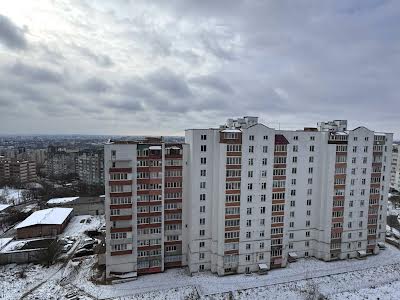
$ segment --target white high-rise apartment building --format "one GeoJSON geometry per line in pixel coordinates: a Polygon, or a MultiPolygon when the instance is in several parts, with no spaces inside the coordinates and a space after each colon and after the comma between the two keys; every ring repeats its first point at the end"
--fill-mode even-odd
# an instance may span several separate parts
{"type": "Polygon", "coordinates": [[[399,152],[400,148],[400,145],[396,144],[393,144],[392,152],[392,156],[391,175],[391,182],[390,187],[398,191],[400,191],[400,156],[399,152]]]}
{"type": "MultiPolygon", "coordinates": [[[[259,123],[257,117],[245,117],[237,120],[230,119],[218,128],[185,130],[183,195],[182,202],[182,256],[181,265],[188,265],[190,273],[209,270],[220,275],[249,272],[285,266],[291,258],[313,256],[323,260],[344,259],[379,251],[378,243],[384,241],[385,235],[387,194],[389,188],[392,147],[392,134],[374,133],[363,126],[347,131],[347,121],[320,122],[317,128],[307,128],[297,131],[276,130],[259,123]]],[[[106,146],[105,160],[106,166],[106,181],[110,180],[109,165],[112,161],[109,156],[113,149],[124,145],[111,144],[106,146]]],[[[106,210],[110,203],[110,192],[106,185],[106,210]]],[[[133,248],[132,254],[123,258],[120,263],[137,256],[133,248]]],[[[132,192],[132,215],[135,216],[135,196],[132,192]]],[[[107,224],[107,244],[111,244],[109,232],[111,222],[107,224]]],[[[110,250],[107,246],[107,266],[110,270],[110,250]]],[[[138,173],[132,168],[132,178],[137,178],[138,173]]],[[[122,272],[122,268],[114,267],[114,273],[122,272]]],[[[127,147],[117,151],[124,153],[127,147]]],[[[134,181],[130,188],[136,189],[134,181]]],[[[134,216],[132,226],[136,226],[134,216]]]]}

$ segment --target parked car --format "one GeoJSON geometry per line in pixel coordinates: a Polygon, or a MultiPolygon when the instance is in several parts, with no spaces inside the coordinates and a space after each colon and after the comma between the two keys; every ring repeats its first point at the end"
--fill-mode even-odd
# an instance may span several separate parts
{"type": "Polygon", "coordinates": [[[63,246],[62,251],[64,253],[68,252],[72,247],[72,244],[67,244],[63,246]]]}
{"type": "Polygon", "coordinates": [[[95,254],[94,253],[94,251],[89,249],[81,249],[77,251],[74,255],[74,257],[81,257],[91,255],[95,254]]]}

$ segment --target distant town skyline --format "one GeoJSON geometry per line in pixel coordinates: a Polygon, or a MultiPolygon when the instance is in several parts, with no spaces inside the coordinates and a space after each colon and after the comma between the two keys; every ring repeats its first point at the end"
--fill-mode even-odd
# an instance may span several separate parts
{"type": "Polygon", "coordinates": [[[251,115],[258,116],[263,123],[274,128],[299,129],[305,126],[315,126],[318,121],[347,118],[351,130],[360,124],[374,131],[394,132],[396,141],[400,139],[399,113],[400,107],[398,80],[400,76],[400,54],[398,43],[400,28],[400,3],[396,1],[359,0],[339,1],[182,1],[151,1],[137,0],[103,1],[51,0],[31,1],[3,1],[0,15],[0,134],[84,134],[117,135],[183,135],[186,128],[211,127],[232,116],[251,115]]]}

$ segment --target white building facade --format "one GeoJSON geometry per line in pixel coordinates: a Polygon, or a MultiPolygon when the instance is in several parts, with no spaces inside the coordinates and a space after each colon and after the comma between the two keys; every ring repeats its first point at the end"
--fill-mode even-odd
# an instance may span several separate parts
{"type": "MultiPolygon", "coordinates": [[[[259,123],[257,117],[245,117],[237,120],[229,119],[225,125],[210,129],[190,129],[185,131],[185,174],[183,183],[182,218],[182,265],[187,265],[191,273],[208,270],[221,275],[250,272],[286,266],[289,260],[299,257],[313,256],[325,260],[344,259],[379,252],[378,243],[384,241],[385,235],[387,194],[389,189],[392,148],[392,134],[375,133],[363,127],[347,131],[347,122],[342,120],[318,123],[319,128],[307,128],[297,131],[276,130],[259,123]]],[[[106,181],[109,176],[106,165],[106,181]]],[[[106,187],[106,195],[110,194],[106,187]]]]}

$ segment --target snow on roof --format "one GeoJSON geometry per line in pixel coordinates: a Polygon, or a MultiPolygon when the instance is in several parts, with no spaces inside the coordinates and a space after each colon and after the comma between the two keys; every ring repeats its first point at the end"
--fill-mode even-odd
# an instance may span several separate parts
{"type": "Polygon", "coordinates": [[[8,208],[9,206],[10,208],[10,205],[4,204],[0,204],[0,212],[8,208]]]}
{"type": "Polygon", "coordinates": [[[68,216],[69,216],[73,209],[71,208],[65,208],[56,207],[37,211],[33,213],[23,221],[14,228],[17,229],[27,227],[35,225],[54,224],[62,224],[68,216]]]}
{"type": "Polygon", "coordinates": [[[269,268],[268,267],[267,264],[264,264],[262,263],[258,265],[260,270],[264,270],[269,268]]]}
{"type": "Polygon", "coordinates": [[[297,258],[298,256],[295,252],[291,252],[290,251],[289,256],[293,258],[297,258]]]}
{"type": "Polygon", "coordinates": [[[47,204],[61,204],[71,202],[78,199],[80,197],[65,197],[61,198],[53,198],[48,201],[47,204]]]}
{"type": "Polygon", "coordinates": [[[241,132],[241,130],[237,129],[225,129],[221,131],[224,132],[229,132],[227,133],[234,132],[241,132]]]}
{"type": "Polygon", "coordinates": [[[150,146],[149,149],[152,150],[161,150],[161,146],[150,146]]]}
{"type": "Polygon", "coordinates": [[[14,239],[12,238],[0,238],[0,250],[4,247],[12,240],[14,239]]]}

